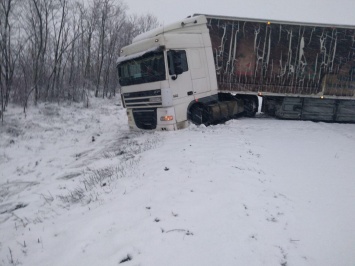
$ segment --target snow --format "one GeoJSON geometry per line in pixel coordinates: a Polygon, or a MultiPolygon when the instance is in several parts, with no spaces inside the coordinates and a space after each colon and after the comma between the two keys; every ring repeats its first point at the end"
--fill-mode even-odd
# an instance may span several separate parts
{"type": "Polygon", "coordinates": [[[242,118],[219,125],[207,127],[190,125],[187,129],[173,132],[129,132],[126,115],[117,97],[109,100],[90,98],[90,107],[86,108],[79,104],[44,104],[29,108],[26,119],[20,108],[12,106],[6,114],[4,125],[0,129],[0,265],[120,265],[180,265],[355,265],[355,229],[355,177],[355,125],[278,120],[258,114],[256,118],[242,118]]]}

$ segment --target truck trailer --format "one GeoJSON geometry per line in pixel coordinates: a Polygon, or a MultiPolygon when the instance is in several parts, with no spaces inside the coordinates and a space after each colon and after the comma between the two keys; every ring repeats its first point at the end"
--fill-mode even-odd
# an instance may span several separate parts
{"type": "Polygon", "coordinates": [[[175,130],[187,127],[189,123],[210,125],[241,116],[254,117],[259,107],[258,98],[262,97],[261,111],[268,115],[283,119],[305,120],[335,122],[355,122],[355,25],[335,25],[268,20],[197,14],[172,24],[149,31],[134,38],[132,44],[122,48],[117,63],[122,102],[127,111],[128,121],[130,129],[156,130],[175,130]]]}

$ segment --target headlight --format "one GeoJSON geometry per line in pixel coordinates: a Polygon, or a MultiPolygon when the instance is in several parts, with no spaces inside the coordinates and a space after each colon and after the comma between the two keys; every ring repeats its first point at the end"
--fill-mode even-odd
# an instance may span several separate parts
{"type": "Polygon", "coordinates": [[[162,116],[160,119],[160,121],[172,121],[173,120],[173,116],[162,116]]]}

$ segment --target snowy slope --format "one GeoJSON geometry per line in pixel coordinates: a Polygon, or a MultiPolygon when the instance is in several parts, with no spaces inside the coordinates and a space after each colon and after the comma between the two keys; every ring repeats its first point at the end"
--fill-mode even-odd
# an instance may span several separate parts
{"type": "Polygon", "coordinates": [[[61,106],[50,104],[30,109],[27,119],[15,106],[7,113],[5,125],[0,128],[0,265],[119,265],[193,265],[355,265],[355,192],[355,125],[319,123],[300,121],[284,121],[262,117],[251,119],[243,118],[212,127],[194,126],[175,132],[129,132],[124,109],[116,105],[117,100],[92,99],[90,109],[75,104],[61,106]]]}

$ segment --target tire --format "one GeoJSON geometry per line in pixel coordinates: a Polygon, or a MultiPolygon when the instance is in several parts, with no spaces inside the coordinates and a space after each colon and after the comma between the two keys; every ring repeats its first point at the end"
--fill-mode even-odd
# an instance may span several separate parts
{"type": "Polygon", "coordinates": [[[200,125],[203,124],[203,109],[202,107],[198,105],[194,105],[190,110],[190,119],[192,123],[196,125],[200,125]]]}
{"type": "Polygon", "coordinates": [[[209,113],[205,105],[201,104],[195,104],[190,108],[189,115],[189,119],[193,124],[198,125],[204,124],[204,125],[208,126],[209,124],[209,113]]]}

